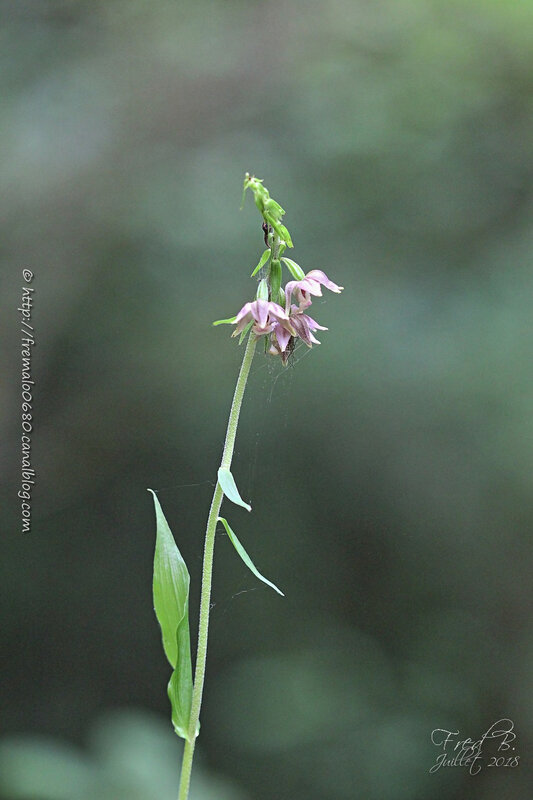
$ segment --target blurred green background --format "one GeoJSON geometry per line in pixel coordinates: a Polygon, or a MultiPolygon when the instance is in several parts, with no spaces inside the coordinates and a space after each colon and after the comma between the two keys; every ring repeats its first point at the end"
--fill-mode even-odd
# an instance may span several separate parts
{"type": "Polygon", "coordinates": [[[210,2],[21,0],[1,3],[2,117],[2,334],[4,346],[4,536],[0,575],[3,646],[0,776],[1,800],[145,800],[175,798],[180,744],[171,729],[165,689],[169,675],[150,598],[155,521],[148,486],[156,490],[192,576],[191,623],[195,638],[205,520],[242,348],[211,320],[233,315],[255,292],[249,276],[263,249],[259,217],[250,197],[239,213],[243,174],[255,172],[284,207],[295,247],[290,255],[305,269],[322,268],[346,290],[314,303],[314,317],[329,329],[314,350],[298,349],[288,369],[259,353],[254,363],[237,442],[233,474],[255,511],[230,510],[235,530],[260,569],[286,592],[285,601],[256,581],[239,560],[223,532],[218,535],[207,682],[192,800],[382,800],[526,798],[531,783],[533,638],[530,629],[533,503],[531,274],[533,3],[486,0],[314,0],[310,2],[210,2]],[[20,359],[19,306],[23,266],[33,269],[36,402],[32,460],[37,471],[31,535],[20,534],[20,359]],[[515,721],[520,768],[428,771],[438,755],[429,734],[439,726],[476,739],[501,716],[515,721]]]}

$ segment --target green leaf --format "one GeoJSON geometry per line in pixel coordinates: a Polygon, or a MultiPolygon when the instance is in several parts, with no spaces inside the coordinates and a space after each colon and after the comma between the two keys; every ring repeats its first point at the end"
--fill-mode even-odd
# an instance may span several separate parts
{"type": "Polygon", "coordinates": [[[239,338],[239,343],[237,344],[241,345],[244,339],[247,335],[249,332],[255,321],[252,319],[246,326],[242,331],[239,338]]]}
{"type": "Polygon", "coordinates": [[[268,260],[271,252],[270,249],[265,250],[260,259],[260,260],[251,275],[253,277],[257,274],[262,267],[264,267],[268,260]]]}
{"type": "Polygon", "coordinates": [[[190,719],[193,684],[192,683],[192,669],[190,655],[190,642],[188,612],[188,602],[187,604],[185,614],[178,626],[176,639],[178,647],[178,663],[171,676],[167,689],[167,693],[171,704],[172,714],[172,721],[176,734],[185,739],[189,738],[188,730],[190,719]],[[188,653],[188,659],[180,657],[182,653],[188,653]]]}
{"type": "Polygon", "coordinates": [[[155,613],[161,628],[163,645],[167,659],[174,670],[169,683],[168,692],[172,707],[172,719],[176,733],[187,740],[192,696],[192,674],[188,612],[188,604],[190,577],[185,563],[175,542],[156,495],[153,491],[149,490],[153,494],[157,525],[153,580],[153,596],[155,613]]]}
{"type": "Polygon", "coordinates": [[[233,545],[243,561],[246,565],[257,578],[273,589],[282,596],[284,595],[276,585],[264,577],[257,569],[236,536],[226,519],[219,517],[218,519],[223,525],[233,545]]]}
{"type": "Polygon", "coordinates": [[[211,325],[216,326],[223,324],[234,324],[236,321],[236,317],[232,317],[232,318],[223,319],[215,321],[211,325]]]}
{"type": "Polygon", "coordinates": [[[243,507],[250,511],[252,510],[249,504],[242,500],[233,476],[229,469],[221,467],[218,471],[218,481],[226,497],[235,504],[243,507]]]}
{"type": "Polygon", "coordinates": [[[305,274],[301,267],[295,262],[291,259],[284,257],[280,259],[286,264],[286,265],[294,278],[299,281],[305,279],[305,274]]]}

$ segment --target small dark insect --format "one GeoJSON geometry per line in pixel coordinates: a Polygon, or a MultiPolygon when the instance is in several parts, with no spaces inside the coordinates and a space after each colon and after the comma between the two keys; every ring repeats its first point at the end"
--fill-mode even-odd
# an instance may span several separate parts
{"type": "Polygon", "coordinates": [[[264,234],[264,238],[265,244],[267,248],[269,247],[268,236],[268,235],[270,231],[271,230],[269,225],[265,222],[263,222],[262,227],[264,234]]]}

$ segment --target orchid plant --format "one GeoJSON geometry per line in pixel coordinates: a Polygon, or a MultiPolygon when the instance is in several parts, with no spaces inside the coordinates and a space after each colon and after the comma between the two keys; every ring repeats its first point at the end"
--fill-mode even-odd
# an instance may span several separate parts
{"type": "Polygon", "coordinates": [[[243,203],[248,189],[252,192],[256,205],[262,216],[262,228],[266,248],[252,274],[258,281],[255,299],[246,303],[234,317],[215,321],[214,325],[228,324],[236,326],[231,336],[239,336],[239,343],[248,338],[232,402],[222,456],[208,518],[205,538],[198,639],[194,681],[192,671],[188,612],[190,579],[186,565],[175,542],[156,495],[152,490],[156,516],[156,541],[153,578],[153,596],[155,612],[161,628],[164,651],[173,670],[168,686],[174,731],[185,740],[178,799],[188,799],[195,743],[199,730],[199,720],[205,676],[215,535],[217,524],[221,523],[240,557],[255,576],[281,595],[281,591],[258,571],[226,519],[219,515],[224,498],[251,511],[251,506],[242,499],[231,471],[233,452],[242,401],[257,343],[260,339],[264,340],[265,352],[280,358],[283,365],[287,363],[299,339],[309,348],[320,343],[313,334],[319,330],[327,330],[307,314],[313,298],[322,296],[322,286],[338,294],[343,290],[322,271],[315,269],[306,274],[296,262],[282,254],[293,245],[291,236],[282,221],[285,211],[269,194],[262,181],[247,173],[244,180],[243,203]],[[282,288],[282,263],[293,278],[282,288]]]}

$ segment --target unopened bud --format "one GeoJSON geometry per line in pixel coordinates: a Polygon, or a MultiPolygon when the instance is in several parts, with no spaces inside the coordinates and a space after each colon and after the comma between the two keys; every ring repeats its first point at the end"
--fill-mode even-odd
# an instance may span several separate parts
{"type": "Polygon", "coordinates": [[[277,259],[272,259],[270,269],[270,279],[271,297],[272,301],[277,302],[280,294],[282,274],[281,265],[280,261],[277,259]]]}
{"type": "Polygon", "coordinates": [[[284,209],[277,202],[270,197],[264,204],[264,208],[265,214],[277,221],[281,221],[281,219],[285,213],[284,209]]]}
{"type": "Polygon", "coordinates": [[[269,293],[268,284],[266,279],[262,279],[259,283],[256,295],[256,299],[268,301],[269,297],[269,293]]]}

